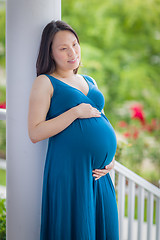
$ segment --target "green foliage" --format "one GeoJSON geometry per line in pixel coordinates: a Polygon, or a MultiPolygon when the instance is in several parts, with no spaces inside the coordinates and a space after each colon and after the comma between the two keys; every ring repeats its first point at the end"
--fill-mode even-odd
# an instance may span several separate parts
{"type": "Polygon", "coordinates": [[[1,215],[5,213],[6,213],[6,200],[5,199],[1,199],[0,197],[0,215],[1,215]]]}
{"type": "Polygon", "coordinates": [[[159,50],[160,34],[159,29],[160,25],[159,18],[159,1],[129,1],[125,0],[105,1],[100,1],[92,0],[87,1],[83,0],[79,1],[67,0],[69,1],[62,1],[62,19],[68,22],[77,32],[80,38],[82,49],[82,56],[83,68],[95,78],[104,94],[106,101],[105,109],[111,120],[114,124],[118,116],[116,112],[117,105],[121,105],[125,100],[133,100],[142,101],[145,103],[145,107],[149,109],[148,117],[160,117],[160,112],[155,102],[160,103],[158,88],[160,88],[159,76],[160,72],[160,55],[159,50]],[[97,52],[98,54],[98,58],[96,58],[97,52]]]}
{"type": "Polygon", "coordinates": [[[6,171],[2,169],[0,169],[0,185],[5,186],[6,186],[6,171]]]}
{"type": "Polygon", "coordinates": [[[0,86],[0,103],[5,102],[6,98],[6,87],[4,86],[0,86]]]}
{"type": "Polygon", "coordinates": [[[3,6],[0,10],[0,65],[4,67],[5,67],[5,9],[3,6]]]}
{"type": "MultiPolygon", "coordinates": [[[[126,103],[137,102],[141,103],[144,107],[147,122],[150,122],[153,118],[160,119],[160,94],[159,96],[160,83],[159,79],[160,73],[160,53],[159,49],[160,43],[160,22],[159,18],[160,12],[160,0],[155,0],[151,1],[147,0],[142,1],[114,0],[105,1],[89,0],[88,1],[82,0],[75,1],[71,0],[66,1],[62,0],[62,19],[70,24],[76,31],[80,39],[82,54],[82,65],[80,72],[90,75],[95,79],[99,88],[105,96],[105,105],[104,110],[106,115],[117,132],[120,132],[116,122],[122,121],[130,122],[130,113],[125,107],[126,103]]],[[[118,143],[117,155],[116,159],[132,170],[142,175],[148,176],[150,175],[140,172],[140,166],[145,158],[150,158],[158,169],[160,162],[160,156],[157,145],[153,146],[148,145],[144,137],[152,137],[157,144],[160,140],[160,135],[157,130],[149,134],[141,134],[139,138],[134,141],[124,144],[118,143]]],[[[160,178],[156,171],[155,174],[154,182],[160,178]]],[[[149,180],[153,180],[153,173],[152,176],[149,180]]]]}
{"type": "Polygon", "coordinates": [[[0,120],[0,158],[5,158],[6,156],[5,151],[6,153],[6,121],[4,121],[0,120]]]}
{"type": "Polygon", "coordinates": [[[6,200],[4,199],[0,199],[0,240],[6,240],[6,200]]]}
{"type": "Polygon", "coordinates": [[[143,126],[139,123],[134,120],[136,119],[129,119],[127,124],[125,121],[126,127],[122,126],[120,127],[116,126],[116,128],[121,136],[121,140],[118,141],[118,145],[116,155],[116,160],[117,160],[122,164],[136,173],[147,180],[158,186],[158,182],[160,178],[160,152],[159,145],[157,141],[157,132],[159,132],[159,129],[156,129],[158,125],[155,125],[153,129],[149,131],[147,127],[152,126],[147,123],[143,126]],[[125,134],[127,134],[127,137],[125,138],[125,134]]]}
{"type": "Polygon", "coordinates": [[[0,9],[0,41],[3,46],[4,48],[5,46],[5,11],[6,13],[5,8],[1,8],[3,9],[0,9]]]}

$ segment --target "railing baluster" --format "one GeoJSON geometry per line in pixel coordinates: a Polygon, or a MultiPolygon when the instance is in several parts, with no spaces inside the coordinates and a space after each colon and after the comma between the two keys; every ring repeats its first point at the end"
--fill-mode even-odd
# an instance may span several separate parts
{"type": "Polygon", "coordinates": [[[109,172],[111,177],[114,187],[115,185],[115,170],[113,169],[109,172]]]}
{"type": "Polygon", "coordinates": [[[6,109],[1,109],[0,107],[0,120],[6,120],[6,109]]]}
{"type": "Polygon", "coordinates": [[[139,186],[138,189],[138,240],[142,240],[143,227],[144,217],[144,188],[139,186]]]}
{"type": "Polygon", "coordinates": [[[120,174],[118,176],[118,201],[119,217],[120,233],[120,240],[123,240],[123,231],[124,215],[125,199],[125,179],[124,175],[120,174]]]}
{"type": "Polygon", "coordinates": [[[153,216],[153,194],[149,192],[148,192],[147,207],[147,240],[151,240],[152,238],[152,232],[153,216]]]}
{"type": "Polygon", "coordinates": [[[156,200],[156,240],[160,240],[160,198],[157,197],[156,200]]]}
{"type": "Polygon", "coordinates": [[[134,218],[135,202],[135,183],[131,180],[129,178],[128,191],[128,240],[132,240],[133,238],[133,224],[134,218]]]}

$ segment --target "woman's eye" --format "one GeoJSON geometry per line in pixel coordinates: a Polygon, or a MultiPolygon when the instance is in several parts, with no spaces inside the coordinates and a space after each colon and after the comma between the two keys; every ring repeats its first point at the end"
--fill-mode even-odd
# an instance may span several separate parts
{"type": "Polygon", "coordinates": [[[61,48],[63,49],[59,49],[61,50],[65,50],[67,48],[61,48]]]}
{"type": "Polygon", "coordinates": [[[73,46],[77,45],[77,43],[74,43],[73,46]]]}

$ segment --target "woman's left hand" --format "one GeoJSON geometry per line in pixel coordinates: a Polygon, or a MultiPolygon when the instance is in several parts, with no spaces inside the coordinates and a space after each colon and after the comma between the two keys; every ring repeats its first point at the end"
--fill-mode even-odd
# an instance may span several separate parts
{"type": "Polygon", "coordinates": [[[110,164],[105,166],[104,169],[96,169],[92,171],[93,173],[93,175],[91,176],[96,177],[95,180],[97,180],[101,177],[105,175],[114,168],[115,162],[115,156],[110,164]]]}

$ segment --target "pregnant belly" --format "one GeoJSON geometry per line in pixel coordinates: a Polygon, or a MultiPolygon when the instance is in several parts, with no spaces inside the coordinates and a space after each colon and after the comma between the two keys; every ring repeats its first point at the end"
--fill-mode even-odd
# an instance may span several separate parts
{"type": "Polygon", "coordinates": [[[115,132],[112,126],[104,114],[102,114],[101,117],[81,119],[77,119],[70,125],[60,133],[56,135],[51,139],[57,146],[61,146],[61,152],[66,153],[66,155],[70,154],[74,156],[76,154],[75,158],[80,160],[81,165],[83,160],[86,159],[93,169],[103,168],[107,165],[112,161],[115,154],[116,153],[117,143],[115,132]]]}
{"type": "Polygon", "coordinates": [[[92,165],[93,169],[98,168],[103,168],[107,165],[112,161],[115,154],[116,153],[117,143],[115,132],[112,126],[109,122],[105,115],[101,115],[101,117],[84,119],[78,119],[80,126],[81,132],[83,136],[83,141],[85,145],[85,150],[89,152],[92,157],[92,165]]]}
{"type": "MultiPolygon", "coordinates": [[[[68,156],[72,156],[67,158],[67,161],[73,161],[73,157],[75,159],[74,162],[76,165],[79,160],[80,165],[87,164],[93,169],[98,169],[103,168],[107,165],[112,161],[115,154],[116,153],[117,143],[115,132],[112,126],[104,114],[102,114],[101,117],[87,118],[81,119],[77,119],[73,122],[68,127],[58,134],[50,138],[50,143],[54,145],[54,152],[58,151],[58,154],[60,154],[68,156]]],[[[55,158],[54,167],[57,163],[57,158],[62,160],[61,161],[62,166],[66,159],[60,156],[55,158]]],[[[67,162],[68,166],[71,163],[67,162]]]]}

